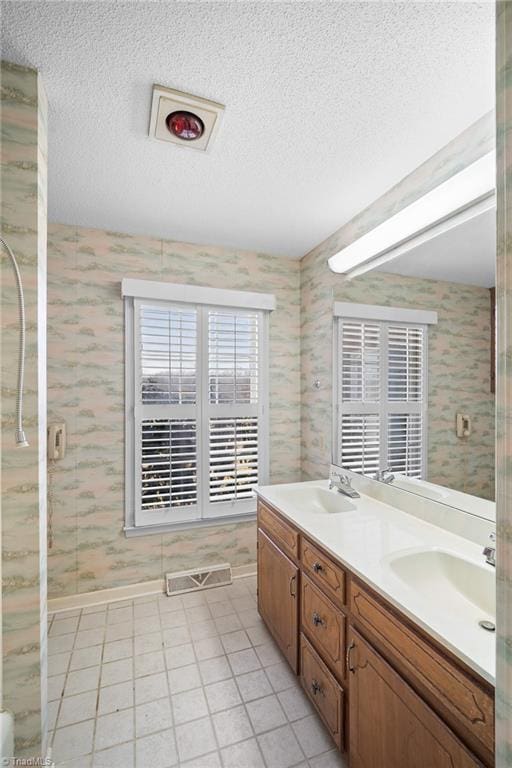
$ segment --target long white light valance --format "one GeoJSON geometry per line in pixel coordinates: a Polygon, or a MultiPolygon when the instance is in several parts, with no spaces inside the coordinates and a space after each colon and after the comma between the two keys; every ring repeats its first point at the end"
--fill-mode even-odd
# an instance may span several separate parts
{"type": "Polygon", "coordinates": [[[276,309],[276,299],[273,294],[212,288],[207,286],[192,285],[171,283],[126,278],[122,280],[121,288],[123,297],[129,296],[141,299],[148,299],[218,306],[241,307],[249,309],[255,309],[272,311],[276,309]]]}
{"type": "Polygon", "coordinates": [[[433,311],[393,307],[389,306],[342,302],[334,302],[333,311],[334,316],[339,317],[379,321],[397,322],[426,325],[437,324],[438,320],[437,312],[433,311]]]}

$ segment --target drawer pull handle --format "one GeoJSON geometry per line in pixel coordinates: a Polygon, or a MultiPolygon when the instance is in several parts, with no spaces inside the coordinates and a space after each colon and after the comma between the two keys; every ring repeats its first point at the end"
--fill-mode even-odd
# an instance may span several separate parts
{"type": "Polygon", "coordinates": [[[296,597],[295,582],[296,584],[296,575],[293,575],[290,581],[290,594],[292,597],[296,597]]]}
{"type": "Polygon", "coordinates": [[[355,647],[355,642],[351,641],[347,649],[346,656],[346,663],[348,671],[352,673],[355,673],[356,671],[355,667],[351,666],[351,652],[355,647]]]}
{"type": "Polygon", "coordinates": [[[311,689],[314,696],[315,696],[319,693],[322,693],[322,686],[318,682],[317,680],[313,680],[311,685],[311,689]]]}
{"type": "Polygon", "coordinates": [[[324,625],[325,622],[317,612],[314,612],[312,618],[313,623],[316,627],[320,625],[324,625]]]}
{"type": "Polygon", "coordinates": [[[319,562],[315,562],[312,567],[313,567],[314,572],[317,573],[321,572],[323,570],[323,566],[319,562]]]}

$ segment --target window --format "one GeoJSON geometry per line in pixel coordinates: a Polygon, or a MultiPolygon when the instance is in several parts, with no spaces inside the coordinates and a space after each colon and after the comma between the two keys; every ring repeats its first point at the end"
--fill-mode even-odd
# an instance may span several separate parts
{"type": "Polygon", "coordinates": [[[423,478],[426,472],[427,406],[427,342],[428,324],[438,321],[435,313],[351,304],[335,303],[335,407],[333,460],[337,464],[358,473],[371,474],[380,469],[390,468],[394,472],[417,478],[423,478]]]}
{"type": "Polygon", "coordinates": [[[179,526],[223,518],[230,519],[255,512],[254,486],[267,480],[267,426],[268,310],[251,304],[272,304],[273,296],[126,280],[122,284],[126,302],[126,397],[127,419],[126,482],[126,529],[179,526]],[[228,301],[237,302],[236,306],[226,305],[228,301]],[[158,298],[169,294],[169,299],[158,298]]]}

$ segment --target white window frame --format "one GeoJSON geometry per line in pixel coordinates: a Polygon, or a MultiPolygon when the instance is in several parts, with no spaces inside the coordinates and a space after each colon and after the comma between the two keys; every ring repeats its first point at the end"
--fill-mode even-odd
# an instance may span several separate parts
{"type": "Polygon", "coordinates": [[[256,498],[211,502],[209,498],[209,418],[217,416],[257,415],[258,419],[258,484],[268,484],[269,472],[269,314],[275,307],[274,295],[140,280],[123,279],[122,286],[125,308],[125,530],[127,536],[178,530],[198,526],[218,525],[253,518],[256,513],[256,498]],[[137,401],[136,393],[141,391],[141,374],[139,360],[136,350],[140,348],[139,323],[141,305],[195,309],[197,313],[197,402],[193,405],[145,405],[137,401]],[[141,421],[148,418],[178,418],[192,418],[196,421],[197,449],[198,504],[179,508],[180,520],[173,520],[173,511],[169,509],[145,511],[139,506],[140,492],[141,441],[135,437],[140,434],[141,421]],[[210,310],[257,312],[258,319],[258,404],[213,405],[209,403],[208,392],[209,377],[208,362],[208,320],[210,310]]]}
{"type": "Polygon", "coordinates": [[[332,448],[332,460],[335,465],[341,467],[341,419],[344,414],[378,414],[380,424],[379,470],[385,470],[388,466],[388,416],[394,413],[405,414],[422,414],[422,441],[421,450],[422,480],[427,476],[428,448],[428,326],[437,323],[437,312],[394,307],[343,302],[334,302],[333,311],[334,317],[332,347],[333,352],[332,383],[333,395],[332,448]],[[348,319],[371,323],[381,328],[381,359],[387,363],[381,366],[380,391],[381,397],[377,403],[352,402],[342,403],[339,391],[339,369],[341,362],[340,326],[342,321],[348,319]],[[423,335],[423,368],[422,385],[423,397],[421,402],[400,402],[388,400],[387,333],[382,333],[383,329],[390,326],[415,327],[423,327],[425,331],[423,335]]]}

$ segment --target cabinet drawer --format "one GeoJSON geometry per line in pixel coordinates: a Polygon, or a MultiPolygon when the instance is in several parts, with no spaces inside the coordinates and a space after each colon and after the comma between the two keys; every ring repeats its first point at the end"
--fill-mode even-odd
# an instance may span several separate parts
{"type": "Polygon", "coordinates": [[[335,604],[344,605],[346,601],[345,592],[345,573],[341,567],[333,561],[313,544],[302,536],[301,545],[301,558],[303,569],[323,590],[327,592],[335,604]]]}
{"type": "Polygon", "coordinates": [[[298,532],[289,525],[268,507],[263,502],[258,501],[258,525],[265,530],[278,545],[290,556],[297,561],[299,550],[298,544],[299,540],[298,532]]]}
{"type": "Polygon", "coordinates": [[[305,637],[301,634],[300,657],[300,678],[303,688],[325,723],[338,749],[343,750],[344,746],[344,703],[343,690],[321,660],[305,637]]]}
{"type": "Polygon", "coordinates": [[[345,673],[344,655],[345,651],[345,626],[346,620],[344,614],[332,604],[328,598],[305,576],[302,580],[301,599],[301,613],[303,629],[313,645],[327,664],[335,673],[338,677],[343,678],[345,673]]]}
{"type": "Polygon", "coordinates": [[[481,686],[449,657],[444,655],[398,617],[357,581],[353,579],[350,600],[353,619],[375,639],[376,643],[390,660],[451,726],[466,742],[488,762],[494,750],[494,702],[491,692],[481,686]]]}

